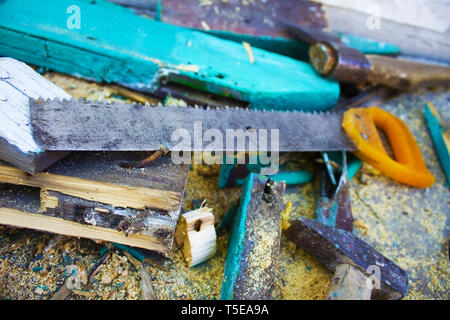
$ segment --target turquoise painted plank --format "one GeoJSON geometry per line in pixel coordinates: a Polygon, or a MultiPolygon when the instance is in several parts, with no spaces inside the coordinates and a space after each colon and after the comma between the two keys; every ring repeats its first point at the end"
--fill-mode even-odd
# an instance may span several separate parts
{"type": "Polygon", "coordinates": [[[304,61],[309,61],[308,48],[309,50],[309,44],[293,39],[279,37],[265,36],[257,36],[246,34],[238,33],[222,30],[211,30],[209,31],[202,31],[221,38],[237,42],[248,42],[253,47],[255,47],[280,54],[285,56],[304,61]]]}
{"type": "Polygon", "coordinates": [[[114,243],[110,243],[114,246],[118,248],[123,251],[127,252],[131,255],[136,259],[141,262],[143,262],[145,258],[145,256],[141,253],[135,249],[131,247],[122,244],[114,243]]]}
{"type": "Polygon", "coordinates": [[[221,165],[219,174],[218,185],[219,188],[224,188],[227,186],[230,173],[233,168],[235,168],[236,165],[232,164],[227,164],[225,163],[221,165]]]}
{"type": "Polygon", "coordinates": [[[308,182],[312,179],[312,175],[309,171],[303,170],[300,170],[296,171],[288,171],[280,172],[272,176],[270,176],[270,179],[275,181],[278,182],[285,182],[287,186],[295,185],[300,184],[304,184],[308,182]]]}
{"type": "Polygon", "coordinates": [[[450,153],[447,145],[445,141],[443,133],[443,129],[440,124],[439,118],[433,114],[428,105],[425,105],[425,109],[424,114],[425,120],[430,133],[430,136],[433,142],[440,163],[446,177],[447,187],[450,187],[450,153]]]}
{"type": "Polygon", "coordinates": [[[144,91],[154,92],[162,81],[172,81],[213,93],[246,101],[251,108],[290,110],[327,110],[335,104],[339,96],[339,86],[336,82],[320,77],[309,64],[257,48],[253,48],[254,63],[250,62],[248,55],[241,44],[188,29],[163,23],[135,15],[131,10],[104,1],[74,0],[49,0],[45,1],[23,0],[0,0],[0,55],[8,56],[57,71],[99,81],[118,83],[144,91]],[[70,15],[65,12],[71,4],[80,7],[81,19],[81,29],[67,29],[67,20],[70,15]]]}
{"type": "MultiPolygon", "coordinates": [[[[223,30],[211,30],[209,31],[202,31],[207,33],[212,34],[221,38],[239,42],[245,41],[255,47],[263,49],[283,55],[304,61],[309,61],[309,57],[308,53],[309,45],[305,42],[295,40],[281,37],[263,36],[255,36],[247,34],[236,33],[223,30]]],[[[375,40],[359,36],[339,33],[342,42],[348,46],[356,49],[366,54],[393,55],[401,54],[400,48],[395,44],[384,42],[379,42],[375,40]]]]}
{"type": "MultiPolygon", "coordinates": [[[[300,170],[296,171],[282,171],[276,174],[270,176],[270,179],[276,182],[283,182],[288,186],[289,186],[308,183],[312,178],[312,174],[308,171],[304,170],[300,170]]],[[[236,179],[234,183],[234,186],[238,186],[243,185],[245,179],[236,179]]],[[[265,176],[263,177],[269,178],[269,176],[265,176]]]]}
{"type": "Polygon", "coordinates": [[[271,298],[271,294],[276,277],[281,235],[281,228],[282,212],[284,208],[283,198],[286,185],[282,183],[268,182],[267,177],[250,173],[244,184],[239,207],[237,212],[233,218],[225,264],[221,295],[221,300],[258,300],[271,298]]]}
{"type": "Polygon", "coordinates": [[[396,55],[401,53],[401,49],[396,45],[391,43],[385,42],[381,42],[371,39],[355,35],[345,34],[339,33],[342,43],[350,47],[357,49],[362,52],[366,54],[392,55],[396,55]]]}

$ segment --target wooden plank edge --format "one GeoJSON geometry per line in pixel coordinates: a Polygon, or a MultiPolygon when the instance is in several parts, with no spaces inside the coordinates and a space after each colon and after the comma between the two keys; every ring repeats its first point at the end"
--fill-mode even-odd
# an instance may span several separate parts
{"type": "Polygon", "coordinates": [[[84,179],[47,173],[39,173],[31,175],[20,169],[0,165],[0,183],[4,183],[43,188],[83,199],[109,204],[113,206],[138,209],[142,210],[147,208],[151,208],[169,211],[178,210],[181,202],[181,194],[177,192],[147,188],[126,186],[84,179]]]}
{"type": "Polygon", "coordinates": [[[93,239],[119,243],[127,245],[156,251],[167,254],[171,249],[156,242],[156,238],[149,236],[137,234],[130,234],[126,236],[122,233],[118,231],[94,226],[84,225],[58,218],[31,213],[9,208],[0,207],[0,224],[23,228],[32,229],[69,236],[93,239]]]}

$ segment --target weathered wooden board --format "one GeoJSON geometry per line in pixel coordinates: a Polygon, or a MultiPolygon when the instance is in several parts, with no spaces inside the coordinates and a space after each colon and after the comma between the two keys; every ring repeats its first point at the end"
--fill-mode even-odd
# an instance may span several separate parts
{"type": "Polygon", "coordinates": [[[350,264],[342,264],[337,266],[332,280],[327,298],[327,300],[371,300],[371,296],[373,287],[372,280],[359,270],[350,264]]]}
{"type": "Polygon", "coordinates": [[[337,83],[322,78],[306,63],[257,48],[253,48],[254,64],[250,61],[249,56],[242,44],[222,39],[200,32],[151,20],[134,14],[131,10],[105,1],[71,0],[50,0],[43,2],[20,0],[8,0],[0,2],[0,54],[15,57],[27,62],[65,73],[99,81],[119,83],[131,88],[154,93],[165,82],[172,82],[248,102],[250,107],[276,109],[287,104],[291,109],[322,110],[330,108],[336,103],[339,95],[339,87],[337,83]],[[80,28],[68,29],[68,19],[76,19],[66,12],[68,7],[75,5],[80,9],[80,28]]]}
{"type": "Polygon", "coordinates": [[[41,149],[36,143],[33,137],[30,120],[29,105],[29,98],[35,98],[52,99],[56,98],[65,99],[71,99],[70,95],[60,88],[41,76],[31,68],[22,62],[9,58],[4,57],[0,59],[0,159],[8,162],[30,173],[34,173],[44,169],[52,163],[58,160],[67,154],[66,152],[47,152],[41,149]]]}
{"type": "Polygon", "coordinates": [[[379,15],[381,18],[405,25],[408,25],[443,33],[449,30],[450,24],[450,3],[446,0],[435,0],[431,1],[425,0],[412,0],[402,1],[380,0],[313,0],[313,1],[332,6],[369,14],[379,15]]]}
{"type": "Polygon", "coordinates": [[[240,0],[219,1],[210,5],[199,6],[197,0],[180,1],[172,0],[163,0],[161,4],[160,20],[167,23],[194,28],[227,39],[240,42],[245,41],[254,46],[295,58],[307,61],[308,57],[307,53],[309,45],[299,42],[291,38],[284,26],[285,22],[314,27],[323,28],[327,26],[324,14],[319,5],[308,1],[279,1],[273,0],[263,1],[248,1],[245,6],[240,0]],[[192,19],[193,15],[197,19],[192,19]]]}
{"type": "Polygon", "coordinates": [[[272,290],[274,289],[281,235],[281,223],[285,183],[268,182],[263,176],[250,173],[244,184],[239,208],[234,218],[228,246],[221,295],[222,300],[253,300],[270,299],[272,290]]]}
{"type": "Polygon", "coordinates": [[[161,237],[156,237],[151,234],[140,233],[128,234],[118,230],[86,223],[79,223],[59,217],[44,214],[39,212],[39,190],[35,188],[11,186],[0,191],[0,224],[8,225],[23,228],[33,229],[70,236],[115,242],[165,253],[170,251],[172,241],[169,239],[161,241],[161,237]]]}
{"type": "Polygon", "coordinates": [[[8,185],[0,194],[0,223],[75,236],[84,237],[116,242],[167,253],[171,249],[187,176],[187,166],[172,165],[170,157],[163,157],[143,169],[124,169],[119,166],[120,161],[132,162],[143,158],[145,153],[73,153],[49,168],[47,173],[38,173],[39,177],[47,175],[55,182],[40,188],[39,183],[32,184],[33,181],[44,182],[26,174],[15,181],[4,174],[0,174],[0,181],[19,184],[8,185]],[[138,195],[145,189],[163,200],[142,208],[136,208],[134,193],[138,195]],[[89,189],[89,184],[65,183],[71,179],[76,179],[91,182],[94,187],[89,189]],[[98,198],[97,194],[106,194],[111,191],[111,197],[98,198]],[[170,199],[171,207],[159,206],[160,203],[165,203],[170,199]],[[86,187],[85,194],[76,188],[86,187]],[[115,191],[114,186],[120,189],[121,194],[115,191]],[[67,181],[59,180],[62,175],[67,181]]]}
{"type": "MultiPolygon", "coordinates": [[[[328,24],[324,12],[319,4],[310,1],[286,0],[247,1],[233,0],[213,2],[206,1],[199,4],[199,0],[154,0],[146,1],[124,0],[109,0],[131,8],[137,13],[152,17],[156,20],[180,26],[184,26],[212,34],[221,38],[239,42],[245,41],[253,46],[305,61],[309,61],[308,51],[309,47],[307,43],[298,41],[291,36],[285,27],[285,23],[317,28],[326,28],[328,24]]],[[[393,54],[399,53],[398,47],[347,34],[339,35],[345,43],[366,53],[393,54]]]]}

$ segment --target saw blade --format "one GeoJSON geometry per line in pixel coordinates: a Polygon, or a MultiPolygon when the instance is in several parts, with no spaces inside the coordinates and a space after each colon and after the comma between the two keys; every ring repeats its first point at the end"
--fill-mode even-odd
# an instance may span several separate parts
{"type": "Polygon", "coordinates": [[[59,151],[147,151],[158,150],[164,143],[169,150],[200,151],[206,150],[225,151],[278,151],[282,152],[354,150],[352,143],[346,138],[341,129],[341,113],[316,113],[249,110],[240,108],[205,109],[197,107],[175,107],[142,105],[138,104],[94,102],[82,100],[37,100],[30,99],[31,122],[35,140],[44,150],[59,151]],[[237,142],[243,134],[245,139],[245,145],[237,142]],[[254,142],[255,136],[257,145],[248,143],[250,140],[254,142]]]}

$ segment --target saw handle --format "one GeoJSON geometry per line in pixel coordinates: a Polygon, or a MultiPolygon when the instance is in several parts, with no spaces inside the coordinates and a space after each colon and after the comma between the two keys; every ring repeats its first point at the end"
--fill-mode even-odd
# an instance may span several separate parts
{"type": "Polygon", "coordinates": [[[425,188],[431,186],[435,182],[435,178],[428,170],[419,148],[413,136],[404,122],[388,112],[376,107],[370,107],[366,108],[360,108],[350,109],[344,113],[342,124],[344,129],[357,148],[355,155],[375,168],[387,176],[397,181],[414,187],[425,188]],[[391,145],[395,158],[395,160],[388,155],[378,134],[377,127],[385,132],[391,145]]]}

